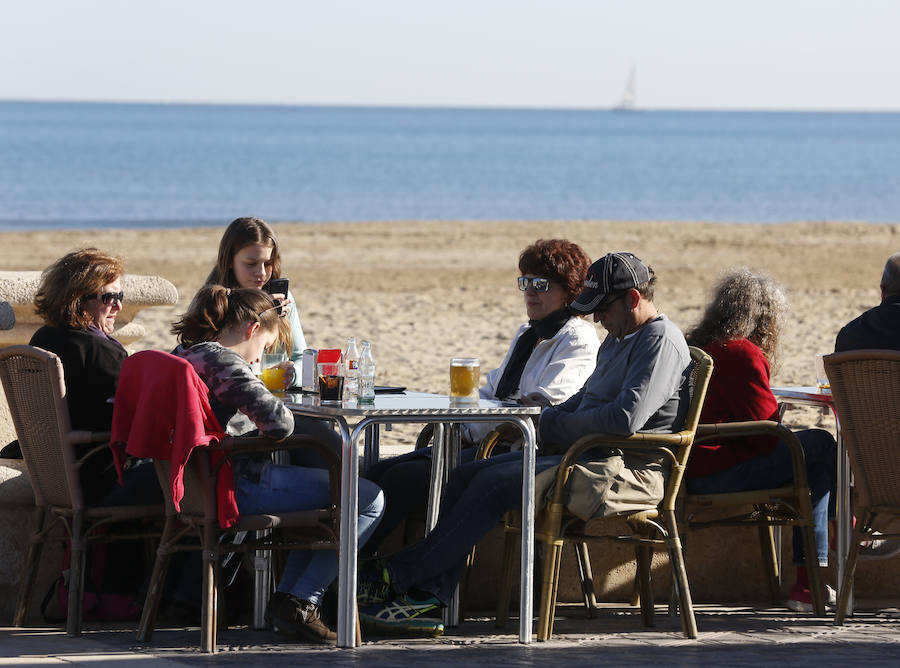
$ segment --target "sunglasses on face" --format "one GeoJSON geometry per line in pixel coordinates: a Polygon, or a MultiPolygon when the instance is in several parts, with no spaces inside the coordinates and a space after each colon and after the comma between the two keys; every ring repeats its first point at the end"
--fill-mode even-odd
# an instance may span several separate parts
{"type": "Polygon", "coordinates": [[[530,284],[536,292],[544,293],[548,291],[550,287],[550,279],[538,277],[531,278],[523,276],[519,276],[517,280],[518,287],[520,291],[526,291],[529,285],[530,284]]]}
{"type": "Polygon", "coordinates": [[[124,301],[124,290],[116,293],[110,292],[99,294],[101,293],[96,293],[85,295],[84,300],[100,299],[104,305],[111,306],[114,302],[118,302],[121,305],[124,301]]]}

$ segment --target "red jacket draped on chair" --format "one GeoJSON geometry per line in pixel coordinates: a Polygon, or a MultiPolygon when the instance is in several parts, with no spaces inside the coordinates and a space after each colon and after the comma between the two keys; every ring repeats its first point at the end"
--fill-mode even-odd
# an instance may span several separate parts
{"type": "MultiPolygon", "coordinates": [[[[193,449],[220,441],[226,436],[210,406],[208,389],[188,361],[161,351],[147,350],[132,355],[123,362],[116,391],[110,443],[120,478],[126,454],[142,458],[153,458],[170,462],[170,482],[173,501],[177,511],[184,495],[183,471],[193,449]]],[[[239,516],[236,501],[233,469],[227,461],[221,468],[217,480],[217,494],[220,525],[224,528],[234,525],[239,516]]],[[[223,455],[212,452],[212,462],[215,466],[223,455]]]]}

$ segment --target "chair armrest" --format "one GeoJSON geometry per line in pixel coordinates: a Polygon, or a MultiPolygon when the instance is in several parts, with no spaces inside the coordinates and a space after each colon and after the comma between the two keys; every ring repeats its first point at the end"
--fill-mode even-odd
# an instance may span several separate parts
{"type": "Polygon", "coordinates": [[[111,438],[111,432],[97,432],[77,430],[74,430],[69,433],[69,440],[71,444],[101,443],[108,444],[111,438]]]}
{"type": "Polygon", "coordinates": [[[74,430],[68,433],[69,438],[69,442],[71,446],[94,443],[98,444],[75,461],[76,468],[80,469],[86,460],[95,455],[108,449],[111,436],[111,432],[95,432],[79,430],[74,430]]]}
{"type": "Polygon", "coordinates": [[[792,431],[780,423],[768,419],[758,421],[749,421],[698,425],[695,439],[695,443],[702,443],[716,440],[757,435],[769,435],[777,437],[787,445],[790,450],[794,480],[794,485],[808,487],[804,450],[800,441],[792,431]]]}
{"type": "Polygon", "coordinates": [[[485,459],[491,456],[495,447],[504,439],[521,436],[521,432],[519,428],[509,423],[501,423],[493,430],[484,436],[478,446],[476,455],[476,459],[485,459]]]}

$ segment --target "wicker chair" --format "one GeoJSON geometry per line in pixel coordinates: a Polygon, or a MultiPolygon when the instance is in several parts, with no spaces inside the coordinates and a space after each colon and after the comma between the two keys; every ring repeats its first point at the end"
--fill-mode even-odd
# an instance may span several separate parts
{"type": "Polygon", "coordinates": [[[888,350],[860,350],[825,355],[825,369],[831,388],[836,411],[854,479],[856,522],[851,539],[835,617],[835,624],[843,624],[853,583],[860,542],[877,530],[884,530],[879,538],[900,538],[898,531],[889,532],[890,525],[900,519],[900,352],[888,350]]]}
{"type": "MultiPolygon", "coordinates": [[[[548,640],[552,635],[562,551],[565,543],[583,544],[604,540],[626,542],[634,545],[636,560],[636,577],[640,593],[642,620],[645,626],[652,626],[654,612],[653,597],[650,579],[651,549],[667,548],[681,610],[682,629],[687,638],[696,638],[697,632],[676,517],[676,503],[712,369],[712,359],[699,348],[691,347],[690,403],[682,430],[671,434],[637,433],[627,437],[605,434],[587,434],[570,447],[557,469],[553,498],[537,519],[536,539],[545,547],[537,640],[548,640]],[[633,531],[629,535],[598,535],[586,532],[584,521],[568,513],[565,507],[564,493],[569,477],[583,454],[596,447],[619,449],[626,453],[665,458],[671,465],[664,497],[656,509],[631,513],[622,517],[633,531]]],[[[507,516],[504,556],[505,564],[497,610],[497,627],[503,627],[507,619],[512,585],[513,562],[519,524],[510,520],[516,517],[514,512],[507,516]]]]}
{"type": "MultiPolygon", "coordinates": [[[[138,633],[138,640],[147,642],[151,639],[171,555],[179,551],[201,551],[203,590],[201,602],[201,650],[215,653],[220,581],[220,557],[230,552],[312,549],[339,550],[340,492],[340,457],[329,448],[309,436],[293,436],[281,441],[260,437],[227,437],[213,444],[194,448],[183,472],[184,495],[176,512],[168,461],[155,458],[154,463],[166,503],[166,522],[160,542],[138,633]],[[241,515],[233,525],[225,529],[220,522],[217,486],[220,470],[236,455],[267,453],[299,447],[314,448],[328,464],[331,496],[327,507],[301,511],[254,515],[241,515]],[[240,542],[221,539],[245,531],[248,537],[240,542]],[[183,540],[192,536],[198,537],[200,542],[183,540]]],[[[145,365],[132,365],[127,361],[123,365],[118,392],[124,392],[130,384],[140,388],[149,398],[159,392],[174,392],[170,378],[151,372],[144,378],[145,365]]],[[[183,367],[190,379],[197,376],[188,362],[156,351],[145,351],[134,356],[159,355],[159,365],[169,362],[183,367]]],[[[178,407],[190,415],[199,415],[201,411],[190,413],[191,406],[178,407]]],[[[150,402],[137,401],[140,407],[150,402]]],[[[232,475],[228,470],[221,475],[232,475]]]]}
{"type": "Polygon", "coordinates": [[[109,433],[73,431],[65,398],[65,383],[61,362],[56,355],[36,347],[19,345],[0,349],[0,374],[34,493],[35,505],[22,585],[16,607],[15,624],[22,627],[28,618],[33,589],[44,543],[71,540],[70,574],[67,619],[68,636],[78,636],[81,632],[85,545],[92,540],[125,540],[158,536],[158,531],[109,531],[99,537],[91,534],[99,526],[135,520],[161,520],[164,514],[163,505],[93,507],[85,505],[78,470],[88,458],[108,448],[109,433]],[[98,444],[80,459],[75,456],[75,445],[98,444]],[[58,524],[64,527],[64,536],[53,531],[58,524]]]}
{"type": "Polygon", "coordinates": [[[773,421],[755,421],[749,422],[699,425],[694,442],[699,443],[753,435],[773,435],[786,443],[791,451],[794,482],[779,488],[716,494],[684,494],[684,509],[686,518],[680,522],[683,532],[716,527],[729,526],[755,527],[759,533],[765,575],[774,605],[781,601],[780,583],[773,532],[774,526],[793,526],[801,529],[814,609],[816,616],[825,616],[825,607],[813,528],[813,517],[802,446],[792,431],[773,421]],[[742,509],[740,513],[722,517],[718,516],[723,509],[742,509]],[[702,518],[711,511],[715,516],[702,518]],[[749,506],[753,509],[748,512],[742,511],[749,506]]]}

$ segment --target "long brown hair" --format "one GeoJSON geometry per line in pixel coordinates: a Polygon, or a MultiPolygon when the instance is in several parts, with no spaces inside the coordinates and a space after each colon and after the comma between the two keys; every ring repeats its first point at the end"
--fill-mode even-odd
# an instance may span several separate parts
{"type": "Polygon", "coordinates": [[[55,327],[69,327],[86,330],[93,322],[92,317],[81,310],[81,301],[84,296],[100,292],[102,287],[111,283],[124,274],[124,265],[120,258],[91,247],[71,251],[45,269],[42,274],[40,284],[34,300],[35,313],[41,317],[47,325],[55,327]]]}
{"type": "Polygon", "coordinates": [[[725,275],[714,288],[713,297],[700,322],[686,337],[689,344],[701,347],[714,342],[723,342],[745,337],[760,348],[770,364],[774,365],[779,339],[787,309],[787,298],[781,284],[762,274],[755,274],[745,268],[738,268],[725,275]]]}
{"type": "Polygon", "coordinates": [[[270,226],[260,218],[250,217],[242,217],[234,220],[226,229],[220,241],[216,265],[205,281],[205,285],[216,284],[231,288],[240,288],[233,271],[234,256],[243,248],[249,245],[258,243],[263,245],[272,247],[271,263],[272,271],[270,278],[281,278],[281,261],[279,249],[276,237],[270,226]]]}
{"type": "Polygon", "coordinates": [[[198,343],[217,340],[223,331],[232,326],[258,322],[263,330],[270,331],[278,329],[280,320],[271,296],[260,290],[253,288],[233,289],[218,285],[208,285],[201,288],[193,299],[186,313],[172,327],[171,332],[177,336],[179,342],[186,348],[198,343]]]}

